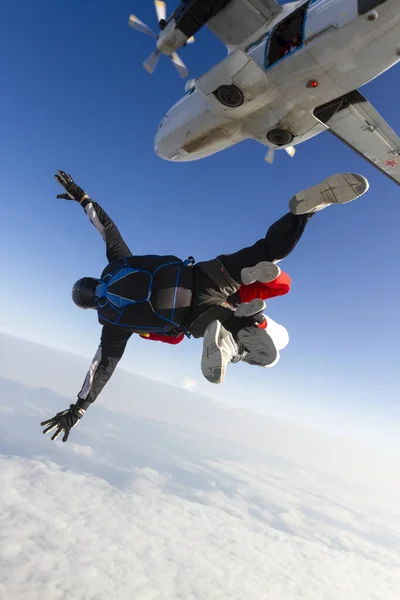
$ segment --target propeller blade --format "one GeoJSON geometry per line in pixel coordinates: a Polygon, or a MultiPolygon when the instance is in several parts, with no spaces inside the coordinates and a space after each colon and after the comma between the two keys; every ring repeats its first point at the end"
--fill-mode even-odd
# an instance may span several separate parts
{"type": "Polygon", "coordinates": [[[187,41],[186,43],[189,44],[191,44],[195,42],[195,40],[194,36],[191,36],[187,41]]]}
{"type": "Polygon", "coordinates": [[[156,0],[154,1],[155,9],[157,14],[158,22],[162,21],[161,20],[165,21],[166,19],[166,3],[160,0],[156,0]]]}
{"type": "Polygon", "coordinates": [[[149,74],[153,74],[153,73],[156,68],[160,58],[161,54],[161,52],[157,49],[155,49],[151,55],[144,61],[143,65],[146,70],[149,74]]]}
{"type": "Polygon", "coordinates": [[[145,24],[139,19],[133,15],[130,15],[129,20],[129,26],[134,29],[155,38],[157,37],[153,31],[145,24]]]}
{"type": "Polygon", "coordinates": [[[273,164],[275,151],[273,148],[269,148],[269,149],[265,157],[265,161],[270,164],[273,164]]]}
{"type": "Polygon", "coordinates": [[[286,147],[285,150],[290,157],[292,158],[295,154],[296,150],[295,147],[291,146],[290,147],[286,147]]]}
{"type": "Polygon", "coordinates": [[[173,52],[170,57],[178,72],[182,78],[186,78],[188,75],[188,70],[187,68],[180,58],[176,52],[173,52]]]}

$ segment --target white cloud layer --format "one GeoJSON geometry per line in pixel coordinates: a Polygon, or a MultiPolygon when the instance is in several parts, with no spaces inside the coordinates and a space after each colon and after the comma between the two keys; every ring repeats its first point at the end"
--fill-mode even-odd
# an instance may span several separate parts
{"type": "Polygon", "coordinates": [[[91,407],[66,444],[54,443],[41,434],[39,421],[68,406],[71,400],[45,388],[31,388],[0,378],[0,600],[400,600],[400,496],[398,481],[399,464],[339,438],[324,436],[242,410],[228,409],[189,391],[121,375],[113,386],[114,394],[108,410],[102,402],[91,407]]]}
{"type": "Polygon", "coordinates": [[[0,597],[9,600],[91,600],[136,598],[142,600],[171,599],[194,600],[235,599],[280,600],[398,600],[400,587],[400,513],[380,504],[373,496],[335,487],[327,480],[322,482],[314,475],[289,466],[285,469],[267,467],[258,463],[221,461],[181,462],[180,467],[204,484],[197,488],[177,481],[173,474],[148,468],[132,468],[130,483],[119,487],[91,474],[71,471],[49,460],[12,457],[0,457],[0,515],[2,540],[0,546],[0,597]]]}

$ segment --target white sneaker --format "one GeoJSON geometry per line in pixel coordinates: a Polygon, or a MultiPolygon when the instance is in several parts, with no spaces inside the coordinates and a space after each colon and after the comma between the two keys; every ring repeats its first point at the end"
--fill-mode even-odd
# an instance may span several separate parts
{"type": "Polygon", "coordinates": [[[348,203],[363,195],[369,188],[369,184],[366,178],[360,175],[353,173],[341,173],[329,177],[320,183],[312,187],[302,191],[294,195],[289,202],[289,208],[292,213],[298,215],[313,213],[321,210],[332,204],[343,204],[348,203]]]}
{"type": "Polygon", "coordinates": [[[275,264],[271,262],[264,261],[256,264],[255,266],[242,269],[241,274],[242,283],[245,285],[249,285],[257,281],[267,283],[274,281],[281,273],[281,269],[275,264]]]}
{"type": "Polygon", "coordinates": [[[240,303],[235,311],[234,316],[239,318],[252,316],[264,311],[266,308],[266,302],[260,298],[256,298],[251,301],[247,303],[240,303]]]}
{"type": "Polygon", "coordinates": [[[216,320],[209,325],[206,330],[204,335],[203,350],[201,364],[202,375],[210,382],[217,384],[223,382],[226,372],[226,368],[230,361],[238,355],[238,347],[231,333],[224,328],[220,322],[216,320]]]}

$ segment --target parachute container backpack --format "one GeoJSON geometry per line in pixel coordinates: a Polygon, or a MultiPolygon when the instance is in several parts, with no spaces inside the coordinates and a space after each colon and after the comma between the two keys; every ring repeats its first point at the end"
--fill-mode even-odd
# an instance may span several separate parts
{"type": "Polygon", "coordinates": [[[178,328],[185,333],[183,322],[190,309],[192,297],[193,273],[192,266],[195,260],[191,257],[185,261],[173,256],[135,256],[119,259],[109,264],[103,272],[95,293],[95,300],[99,322],[104,325],[111,325],[125,327],[135,333],[152,332],[167,333],[178,328]]]}

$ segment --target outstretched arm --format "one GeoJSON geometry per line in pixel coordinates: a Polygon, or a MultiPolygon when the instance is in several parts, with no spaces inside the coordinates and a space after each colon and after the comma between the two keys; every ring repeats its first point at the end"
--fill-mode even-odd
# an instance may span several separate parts
{"type": "Polygon", "coordinates": [[[107,214],[100,206],[89,197],[85,196],[81,202],[81,204],[90,220],[99,232],[104,240],[106,245],[106,253],[108,261],[111,262],[117,259],[132,256],[132,254],[122,237],[117,227],[107,214]]]}
{"type": "Polygon", "coordinates": [[[124,329],[105,325],[103,328],[100,344],[94,357],[91,364],[82,387],[78,395],[77,406],[86,410],[95,400],[111,377],[117,365],[124,353],[128,341],[133,333],[122,330],[124,329]]]}
{"type": "Polygon", "coordinates": [[[41,423],[44,428],[43,434],[56,430],[51,439],[54,440],[62,433],[64,434],[62,441],[66,443],[70,431],[80,420],[89,406],[94,402],[114,372],[117,365],[124,353],[128,340],[132,334],[111,326],[103,326],[101,341],[96,353],[93,359],[75,404],[71,404],[69,409],[56,414],[53,418],[41,423]]]}
{"type": "Polygon", "coordinates": [[[66,194],[60,194],[56,197],[70,200],[74,200],[80,203],[92,223],[100,233],[106,245],[106,251],[108,262],[133,255],[132,254],[122,237],[117,227],[100,205],[94,201],[78,186],[74,182],[71,176],[59,170],[55,177],[58,182],[66,189],[66,194]]]}

